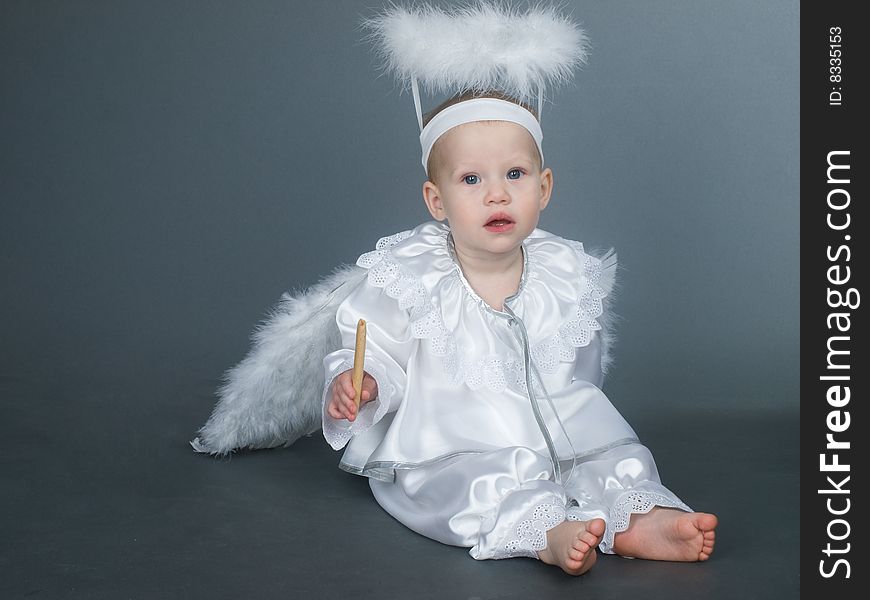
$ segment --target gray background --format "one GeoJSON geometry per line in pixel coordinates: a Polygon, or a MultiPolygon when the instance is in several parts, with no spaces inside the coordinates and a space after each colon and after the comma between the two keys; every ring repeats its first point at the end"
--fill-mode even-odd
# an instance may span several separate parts
{"type": "MultiPolygon", "coordinates": [[[[241,535],[259,524],[272,533],[277,519],[263,520],[263,485],[281,520],[294,490],[276,487],[308,469],[357,497],[374,526],[397,525],[389,540],[412,534],[379,512],[363,481],[328,469],[339,460],[319,439],[304,440],[289,450],[247,454],[223,463],[191,454],[185,444],[209,414],[220,374],[246,354],[251,330],[284,290],[303,288],[388,235],[430,218],[419,193],[423,179],[412,100],[377,70],[359,30],[359,18],[372,14],[377,2],[199,2],[0,2],[0,333],[0,425],[7,447],[0,461],[3,493],[0,566],[24,567],[24,576],[5,582],[9,594],[143,593],[169,579],[182,598],[193,573],[203,572],[199,587],[239,565],[196,558],[246,545],[216,524],[233,521],[241,535]]],[[[621,316],[616,362],[605,391],[653,449],[667,482],[677,480],[693,506],[746,518],[747,496],[733,497],[744,481],[709,462],[734,456],[734,434],[752,436],[730,468],[761,467],[758,484],[796,493],[799,316],[799,50],[797,1],[672,1],[564,2],[589,33],[593,45],[588,64],[569,87],[555,91],[543,112],[544,149],[557,186],[539,227],[596,247],[616,246],[624,270],[616,310],[621,316]]],[[[797,541],[797,497],[776,509],[778,540],[797,541]]],[[[794,548],[778,558],[784,594],[797,588],[794,548]]],[[[251,548],[285,554],[284,566],[307,561],[277,540],[251,548]]],[[[478,578],[486,569],[452,548],[456,568],[478,578]]],[[[250,589],[240,580],[224,579],[210,595],[250,589]]],[[[271,555],[248,549],[250,568],[266,569],[271,555]]],[[[272,593],[293,591],[279,574],[267,574],[272,593]]],[[[671,582],[673,573],[646,563],[647,576],[671,582]]],[[[422,552],[441,552],[434,543],[414,539],[422,552]]],[[[299,541],[299,523],[291,521],[286,534],[299,541]]],[[[735,547],[733,568],[747,573],[735,547]]]]}

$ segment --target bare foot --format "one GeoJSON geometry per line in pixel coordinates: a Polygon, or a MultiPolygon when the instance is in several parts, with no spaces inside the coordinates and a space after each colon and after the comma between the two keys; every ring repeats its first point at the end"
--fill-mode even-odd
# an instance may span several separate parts
{"type": "Polygon", "coordinates": [[[713,551],[715,536],[715,531],[718,521],[716,516],[708,513],[686,512],[676,509],[655,507],[647,514],[631,514],[628,530],[615,534],[614,541],[614,552],[620,555],[646,559],[676,561],[703,561],[708,559],[713,551]]]}
{"type": "Polygon", "coordinates": [[[605,530],[605,522],[601,519],[593,519],[589,521],[564,521],[559,525],[547,531],[547,548],[538,552],[539,558],[546,563],[560,566],[566,573],[573,575],[581,575],[589,570],[594,564],[597,558],[595,549],[600,542],[605,530]]]}

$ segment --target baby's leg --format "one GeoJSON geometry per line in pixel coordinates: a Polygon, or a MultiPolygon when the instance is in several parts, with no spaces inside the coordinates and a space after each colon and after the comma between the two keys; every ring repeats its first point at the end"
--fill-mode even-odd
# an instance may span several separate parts
{"type": "Polygon", "coordinates": [[[676,561],[703,561],[708,559],[713,551],[717,521],[717,516],[708,513],[686,512],[674,509],[654,507],[648,513],[631,515],[628,529],[615,535],[613,549],[619,555],[646,559],[676,561]]]}
{"type": "Polygon", "coordinates": [[[706,560],[712,551],[715,537],[716,517],[705,513],[694,513],[668,489],[661,484],[653,458],[646,447],[638,443],[627,443],[585,458],[577,466],[566,486],[567,495],[578,505],[567,508],[568,518],[584,521],[599,517],[606,521],[606,529],[600,546],[603,552],[642,558],[685,561],[706,560]]]}
{"type": "Polygon", "coordinates": [[[575,522],[566,523],[565,494],[562,487],[550,480],[552,465],[547,457],[526,448],[514,447],[482,454],[464,455],[413,470],[397,471],[397,482],[389,484],[371,480],[370,484],[378,502],[389,513],[414,531],[447,544],[469,547],[471,556],[478,560],[523,557],[535,558],[559,565],[569,572],[585,571],[594,564],[595,548],[603,531],[603,521],[588,526],[575,522]]]}

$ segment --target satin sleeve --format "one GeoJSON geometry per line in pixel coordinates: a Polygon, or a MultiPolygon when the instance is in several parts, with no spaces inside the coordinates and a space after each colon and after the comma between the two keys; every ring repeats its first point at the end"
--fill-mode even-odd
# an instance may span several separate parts
{"type": "Polygon", "coordinates": [[[337,310],[336,320],[341,336],[342,348],[324,357],[323,361],[326,377],[322,402],[322,426],[324,437],[333,449],[338,450],[345,446],[353,436],[363,433],[383,418],[386,414],[397,410],[403,398],[406,386],[407,364],[414,345],[418,341],[410,335],[410,319],[408,311],[399,307],[397,300],[388,296],[383,288],[373,286],[364,280],[357,289],[344,300],[337,310]],[[326,408],[331,395],[335,378],[343,372],[353,368],[357,324],[359,319],[365,319],[367,331],[364,370],[377,381],[378,393],[376,397],[362,406],[355,420],[335,419],[328,414],[326,408]]]}

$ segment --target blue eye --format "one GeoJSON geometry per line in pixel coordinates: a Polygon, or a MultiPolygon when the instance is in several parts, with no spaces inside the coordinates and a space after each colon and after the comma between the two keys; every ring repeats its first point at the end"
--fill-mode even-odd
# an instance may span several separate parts
{"type": "Polygon", "coordinates": [[[519,179],[522,175],[522,171],[519,169],[511,169],[507,174],[507,178],[510,179],[515,179],[513,180],[519,179]]]}
{"type": "Polygon", "coordinates": [[[479,177],[476,175],[466,175],[463,180],[466,184],[473,185],[479,183],[479,177]]]}

